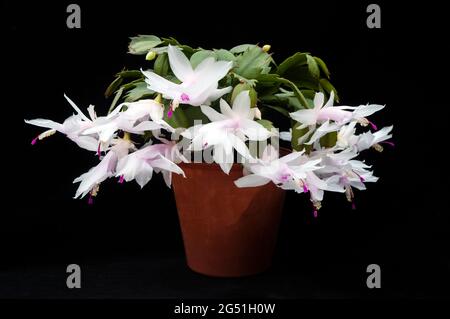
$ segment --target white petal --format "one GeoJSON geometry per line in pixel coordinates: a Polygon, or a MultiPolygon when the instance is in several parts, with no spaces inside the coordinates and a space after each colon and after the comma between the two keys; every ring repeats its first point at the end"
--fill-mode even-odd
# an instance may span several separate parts
{"type": "Polygon", "coordinates": [[[25,123],[41,127],[47,128],[54,129],[58,131],[61,131],[62,125],[59,123],[55,122],[51,120],[45,119],[35,119],[31,120],[25,120],[24,119],[25,123]]]}
{"type": "Polygon", "coordinates": [[[299,110],[295,112],[289,113],[290,117],[296,121],[306,126],[312,125],[316,124],[318,115],[318,111],[311,109],[302,109],[304,110],[299,110]]]}
{"type": "Polygon", "coordinates": [[[255,187],[264,185],[270,182],[271,180],[267,178],[258,175],[252,174],[250,175],[244,176],[235,181],[234,182],[236,186],[240,188],[247,187],[255,187]]]}
{"type": "Polygon", "coordinates": [[[371,105],[362,105],[356,108],[354,112],[353,113],[353,117],[354,119],[358,119],[363,118],[369,116],[385,107],[384,105],[379,105],[373,104],[371,105]]]}
{"type": "Polygon", "coordinates": [[[235,98],[235,99],[233,103],[232,109],[234,113],[242,118],[247,118],[250,111],[250,106],[251,102],[248,89],[239,93],[235,98]]]}
{"type": "Polygon", "coordinates": [[[188,80],[192,77],[194,73],[191,65],[189,61],[179,48],[175,46],[169,45],[168,48],[168,54],[170,66],[172,71],[175,75],[180,81],[184,82],[188,80]]]}
{"type": "Polygon", "coordinates": [[[321,109],[324,104],[324,94],[321,92],[317,92],[316,94],[315,92],[314,101],[313,99],[314,105],[314,109],[321,109]]]}
{"type": "Polygon", "coordinates": [[[205,105],[200,105],[202,113],[206,115],[209,119],[211,121],[220,121],[225,119],[227,118],[223,115],[217,112],[217,111],[210,107],[205,105]]]}

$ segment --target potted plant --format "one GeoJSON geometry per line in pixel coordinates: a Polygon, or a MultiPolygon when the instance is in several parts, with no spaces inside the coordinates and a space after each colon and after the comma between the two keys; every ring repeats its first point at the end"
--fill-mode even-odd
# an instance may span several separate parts
{"type": "Polygon", "coordinates": [[[32,144],[57,132],[63,133],[80,147],[93,152],[99,159],[99,164],[74,180],[79,185],[74,198],[87,197],[90,204],[98,194],[100,184],[112,176],[121,183],[134,180],[143,188],[155,173],[161,173],[168,187],[173,184],[188,264],[194,271],[213,276],[240,276],[258,273],[269,267],[275,244],[285,191],[290,190],[304,194],[311,202],[313,215],[317,217],[325,191],[342,192],[353,206],[354,189],[365,189],[365,183],[377,181],[369,166],[355,158],[370,147],[381,152],[383,143],[394,145],[390,142],[392,126],[379,129],[366,117],[382,109],[383,105],[333,106],[339,97],[329,80],[330,74],[323,60],[308,53],[298,52],[278,64],[274,61],[268,45],[262,46],[247,44],[237,46],[229,50],[221,49],[207,50],[183,45],[172,38],[161,38],[151,35],[143,35],[131,38],[129,53],[145,56],[146,66],[139,70],[122,70],[105,92],[107,97],[115,96],[105,116],[98,116],[92,105],[84,112],[66,96],[75,113],[60,124],[46,119],[25,120],[27,124],[48,128],[32,140],[32,144]],[[290,126],[278,130],[280,117],[288,118],[290,126]],[[279,139],[290,146],[279,151],[279,139]]]}

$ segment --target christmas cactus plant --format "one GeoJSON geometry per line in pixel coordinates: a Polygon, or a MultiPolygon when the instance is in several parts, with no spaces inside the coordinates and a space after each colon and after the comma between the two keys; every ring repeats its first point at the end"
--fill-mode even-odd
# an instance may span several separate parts
{"type": "Polygon", "coordinates": [[[50,120],[42,119],[26,120],[27,123],[49,129],[32,139],[32,144],[56,132],[64,134],[79,146],[94,153],[99,159],[99,164],[74,180],[79,184],[75,197],[88,196],[90,203],[98,193],[100,184],[113,176],[121,183],[134,180],[142,187],[148,183],[154,173],[162,173],[166,184],[170,187],[172,173],[184,175],[180,162],[216,162],[227,175],[235,162],[242,166],[243,176],[235,181],[236,187],[257,187],[271,182],[284,189],[307,194],[312,202],[315,217],[326,191],[341,192],[353,204],[353,189],[365,190],[365,183],[377,181],[369,166],[357,158],[360,153],[371,148],[381,152],[383,143],[390,144],[392,126],[378,129],[367,117],[382,109],[384,105],[334,106],[339,102],[337,92],[330,82],[330,74],[323,60],[308,53],[298,52],[278,64],[273,59],[269,45],[262,46],[247,44],[237,46],[229,50],[223,49],[208,50],[184,45],[172,38],[160,38],[149,34],[131,38],[129,53],[142,56],[142,70],[121,70],[104,94],[113,99],[108,112],[99,117],[91,104],[84,113],[71,99],[65,97],[76,112],[61,124],[50,120]],[[292,150],[280,157],[278,151],[279,138],[292,150]],[[290,123],[290,127],[284,127],[285,123],[290,123]]]}

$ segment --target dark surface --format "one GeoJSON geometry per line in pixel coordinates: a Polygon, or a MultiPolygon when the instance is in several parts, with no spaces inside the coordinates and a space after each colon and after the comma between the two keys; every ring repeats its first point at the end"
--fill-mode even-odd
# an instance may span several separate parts
{"type": "Polygon", "coordinates": [[[347,298],[448,297],[450,280],[448,194],[445,147],[439,139],[446,135],[448,112],[443,44],[445,40],[441,8],[431,4],[425,8],[408,3],[396,6],[382,2],[382,29],[369,31],[365,25],[367,2],[333,3],[300,2],[295,6],[278,2],[273,7],[260,5],[250,11],[233,3],[219,11],[215,4],[209,3],[207,16],[191,3],[176,5],[133,2],[104,3],[79,2],[82,12],[82,29],[66,29],[66,3],[23,3],[8,1],[2,3],[2,16],[7,44],[4,48],[7,86],[2,91],[4,116],[7,126],[2,133],[2,206],[0,218],[0,298],[188,298],[254,297],[279,298],[347,298]],[[369,102],[386,104],[387,108],[374,117],[379,127],[394,124],[395,149],[367,156],[381,180],[356,196],[357,211],[352,211],[343,196],[328,193],[318,219],[314,220],[305,196],[288,194],[273,268],[265,274],[241,279],[207,278],[189,271],[185,265],[182,242],[172,193],[158,176],[142,190],[135,184],[120,185],[112,181],[104,185],[94,205],[89,207],[84,200],[72,200],[75,188],[71,181],[95,164],[97,159],[58,134],[32,147],[29,142],[40,130],[22,123],[24,118],[42,117],[62,121],[72,112],[63,98],[64,91],[82,108],[94,103],[99,113],[110,105],[103,97],[104,89],[119,69],[146,66],[142,58],[126,54],[128,37],[137,34],[171,36],[188,45],[206,47],[230,47],[243,43],[270,43],[277,62],[297,51],[307,51],[324,59],[332,73],[332,81],[339,91],[343,103],[350,105],[369,102]],[[366,266],[373,263],[380,264],[382,271],[382,288],[373,292],[366,287],[366,266]],[[82,267],[82,290],[66,289],[66,265],[76,263],[82,267]]]}

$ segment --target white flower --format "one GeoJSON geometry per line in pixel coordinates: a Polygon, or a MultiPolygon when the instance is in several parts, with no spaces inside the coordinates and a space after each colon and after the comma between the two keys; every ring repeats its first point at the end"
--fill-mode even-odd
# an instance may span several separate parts
{"type": "Polygon", "coordinates": [[[64,96],[73,108],[75,109],[76,113],[65,120],[62,124],[46,119],[41,119],[25,120],[25,123],[41,127],[50,128],[33,139],[32,144],[35,144],[38,139],[40,140],[53,134],[57,131],[64,134],[73,141],[80,147],[91,151],[95,151],[99,152],[100,148],[97,134],[83,135],[82,133],[87,129],[96,125],[98,125],[115,117],[118,111],[112,112],[106,117],[102,117],[98,118],[94,110],[94,106],[90,105],[87,110],[90,117],[85,116],[77,106],[65,94],[64,96]]]}
{"type": "Polygon", "coordinates": [[[181,103],[196,106],[204,104],[208,105],[219,98],[223,95],[231,91],[231,87],[218,89],[218,81],[224,77],[232,67],[232,62],[226,61],[215,61],[214,57],[205,58],[194,70],[187,58],[178,47],[168,45],[168,52],[169,62],[174,75],[183,83],[177,84],[172,82],[150,71],[143,71],[149,89],[162,94],[164,98],[173,100],[172,106],[173,110],[181,103]]]}
{"type": "Polygon", "coordinates": [[[384,106],[375,104],[369,105],[362,105],[357,107],[345,106],[333,106],[334,96],[333,90],[331,91],[329,100],[324,104],[324,94],[320,92],[316,93],[314,99],[314,109],[305,109],[299,110],[290,114],[291,118],[302,124],[297,128],[300,129],[309,127],[309,131],[305,135],[300,138],[299,143],[312,144],[314,142],[319,139],[327,133],[339,130],[341,126],[346,124],[352,121],[356,121],[365,126],[368,124],[372,124],[375,128],[374,124],[367,120],[366,117],[384,108],[384,106]],[[314,133],[307,143],[304,143],[313,132],[314,133]],[[321,126],[316,130],[317,123],[321,126]]]}
{"type": "Polygon", "coordinates": [[[128,103],[124,103],[116,107],[114,111],[117,115],[117,116],[111,118],[100,125],[94,126],[82,132],[86,135],[98,133],[101,142],[106,143],[115,135],[118,130],[122,130],[131,133],[138,134],[142,134],[146,131],[151,131],[165,129],[172,132],[173,128],[168,123],[163,120],[164,109],[162,105],[151,99],[146,99],[128,103]],[[124,111],[120,111],[123,107],[128,108],[124,111]]]}
{"type": "Polygon", "coordinates": [[[390,127],[385,127],[374,133],[370,132],[367,132],[360,135],[356,144],[358,150],[361,151],[373,147],[378,150],[382,150],[382,145],[378,144],[383,142],[391,145],[395,145],[391,142],[385,141],[392,137],[392,134],[388,134],[393,130],[393,126],[388,126],[390,127]]]}
{"type": "Polygon", "coordinates": [[[264,151],[261,160],[254,164],[247,164],[246,168],[251,174],[246,175],[235,181],[235,184],[239,187],[253,187],[266,184],[271,181],[278,186],[287,190],[294,190],[298,193],[310,193],[312,202],[320,202],[323,198],[324,190],[341,191],[329,187],[326,182],[320,179],[314,172],[322,167],[317,165],[321,162],[321,159],[311,159],[304,155],[304,151],[298,152],[293,152],[285,156],[278,158],[277,152],[272,146],[268,146],[264,151]]]}
{"type": "Polygon", "coordinates": [[[373,175],[373,172],[366,170],[371,167],[361,161],[352,159],[358,155],[357,150],[347,149],[343,151],[336,153],[329,152],[328,154],[322,153],[320,155],[316,154],[312,156],[321,156],[323,165],[324,166],[316,171],[318,175],[325,179],[328,185],[345,192],[348,201],[352,202],[352,206],[354,206],[353,200],[354,196],[352,188],[356,188],[360,190],[366,189],[365,184],[367,182],[375,182],[379,179],[373,175]]]}
{"type": "Polygon", "coordinates": [[[237,95],[231,108],[225,100],[221,99],[220,104],[221,114],[208,106],[202,105],[201,110],[211,121],[211,123],[192,127],[182,133],[183,136],[192,140],[189,150],[199,151],[209,147],[214,147],[214,161],[219,164],[224,172],[228,174],[234,161],[233,154],[233,148],[245,158],[251,158],[249,151],[244,142],[247,139],[254,141],[262,141],[272,136],[272,133],[258,123],[253,120],[255,116],[255,109],[250,107],[250,102],[249,91],[243,91],[237,95]]]}
{"type": "Polygon", "coordinates": [[[127,155],[130,150],[136,149],[131,141],[124,139],[113,139],[113,145],[97,166],[92,168],[87,172],[77,178],[72,182],[76,183],[81,182],[76,192],[75,198],[83,197],[91,191],[91,196],[95,196],[98,189],[99,184],[108,178],[115,175],[117,161],[127,155]]]}
{"type": "Polygon", "coordinates": [[[184,175],[182,169],[174,162],[187,161],[179,152],[178,147],[174,142],[163,140],[164,143],[144,146],[143,148],[121,159],[118,164],[116,176],[118,176],[128,182],[135,179],[142,189],[145,185],[149,182],[153,175],[153,171],[157,172],[162,172],[166,183],[170,188],[171,182],[171,172],[184,175]]]}

